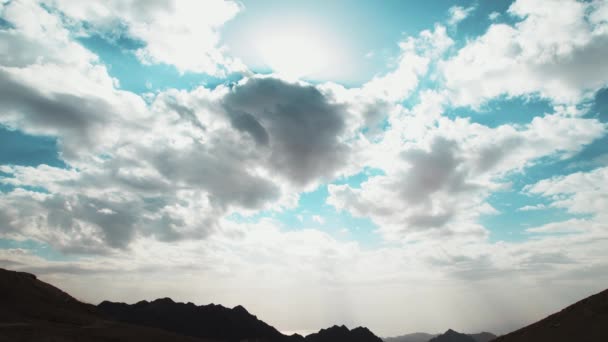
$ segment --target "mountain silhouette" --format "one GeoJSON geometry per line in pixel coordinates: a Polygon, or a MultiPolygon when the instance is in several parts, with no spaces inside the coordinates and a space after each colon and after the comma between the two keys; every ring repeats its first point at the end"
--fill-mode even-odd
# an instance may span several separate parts
{"type": "Polygon", "coordinates": [[[143,301],[131,305],[123,303],[116,303],[105,301],[98,305],[98,309],[108,317],[121,322],[160,328],[184,335],[231,342],[247,340],[278,342],[382,342],[382,340],[366,328],[360,327],[350,330],[344,326],[334,326],[309,335],[305,337],[296,334],[288,336],[281,333],[273,327],[260,320],[241,306],[237,306],[231,309],[220,305],[211,304],[198,306],[191,303],[178,303],[168,298],[162,298],[151,302],[143,301]]]}
{"type": "Polygon", "coordinates": [[[437,336],[429,340],[429,342],[476,342],[476,341],[472,336],[465,334],[457,332],[451,329],[449,329],[444,333],[437,336]]]}
{"type": "Polygon", "coordinates": [[[93,305],[82,303],[56,287],[38,280],[36,276],[28,273],[11,271],[0,269],[0,321],[6,323],[17,323],[41,321],[46,321],[73,324],[90,324],[99,318],[93,305]]]}
{"type": "Polygon", "coordinates": [[[382,342],[382,339],[373,334],[369,329],[362,327],[358,327],[354,329],[350,330],[343,325],[341,326],[335,326],[329,328],[320,330],[318,333],[314,333],[306,336],[305,339],[306,342],[382,342]]]}
{"type": "Polygon", "coordinates": [[[108,317],[121,322],[159,328],[185,335],[234,342],[245,340],[278,341],[301,341],[304,337],[297,335],[285,336],[273,327],[260,320],[256,316],[251,314],[243,306],[237,306],[231,309],[220,305],[211,304],[198,306],[192,303],[178,303],[168,298],[162,298],[150,302],[142,301],[132,305],[105,301],[98,305],[97,309],[108,317]]]}
{"type": "Polygon", "coordinates": [[[57,288],[39,280],[31,274],[0,269],[0,342],[12,342],[16,341],[25,342],[53,341],[68,342],[86,341],[95,342],[110,341],[121,342],[136,342],[140,341],[153,342],[171,341],[178,342],[204,342],[205,340],[182,336],[154,328],[140,327],[106,320],[97,310],[94,305],[83,303],[57,288]]]}
{"type": "Polygon", "coordinates": [[[582,342],[591,342],[608,341],[608,289],[586,298],[570,306],[535,323],[498,338],[494,342],[522,342],[526,341],[543,342],[569,342],[573,341],[582,342]]]}

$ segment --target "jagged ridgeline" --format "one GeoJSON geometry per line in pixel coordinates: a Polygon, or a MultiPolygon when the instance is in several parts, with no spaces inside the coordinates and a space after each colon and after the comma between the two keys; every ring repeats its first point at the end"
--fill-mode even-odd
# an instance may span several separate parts
{"type": "MultiPolygon", "coordinates": [[[[132,342],[145,341],[199,342],[203,341],[230,342],[244,341],[329,342],[382,342],[380,338],[366,328],[360,327],[351,330],[344,326],[334,326],[306,336],[283,334],[273,327],[260,320],[240,305],[232,308],[211,304],[198,306],[192,303],[177,303],[168,298],[139,302],[135,304],[116,303],[105,301],[96,306],[81,302],[56,287],[41,281],[31,274],[0,269],[0,342],[59,341],[63,342],[82,341],[128,341],[132,342]]],[[[495,339],[491,333],[462,334],[450,329],[441,335],[413,334],[387,339],[386,342],[408,342],[427,337],[429,342],[487,342],[491,340],[498,342],[599,342],[608,341],[608,289],[578,302],[536,323],[495,339]]]]}
{"type": "Polygon", "coordinates": [[[232,308],[211,304],[198,306],[192,303],[177,303],[168,298],[158,299],[150,302],[142,301],[132,305],[105,301],[97,306],[83,303],[57,288],[40,280],[31,274],[0,269],[0,341],[59,341],[63,342],[80,341],[173,341],[177,342],[212,341],[224,342],[251,341],[338,342],[342,341],[363,342],[382,342],[379,338],[366,328],[358,328],[351,330],[343,326],[335,326],[304,337],[296,334],[288,336],[262,321],[241,306],[232,308]]]}

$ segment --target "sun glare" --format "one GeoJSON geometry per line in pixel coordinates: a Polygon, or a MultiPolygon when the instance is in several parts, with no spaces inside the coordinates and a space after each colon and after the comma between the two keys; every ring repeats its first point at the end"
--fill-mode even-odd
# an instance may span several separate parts
{"type": "Polygon", "coordinates": [[[296,78],[310,77],[320,73],[335,64],[335,56],[334,49],[326,37],[320,32],[305,28],[288,28],[272,34],[261,34],[256,43],[258,52],[266,66],[276,73],[288,78],[296,78]]]}

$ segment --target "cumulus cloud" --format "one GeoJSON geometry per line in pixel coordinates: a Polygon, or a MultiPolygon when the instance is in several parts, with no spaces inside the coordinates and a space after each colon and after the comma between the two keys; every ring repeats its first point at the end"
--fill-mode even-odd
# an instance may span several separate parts
{"type": "Polygon", "coordinates": [[[485,236],[486,230],[477,223],[480,215],[498,213],[485,201],[491,192],[508,186],[508,182],[500,179],[508,174],[522,171],[542,157],[563,158],[569,157],[591,142],[605,134],[607,127],[597,120],[574,117],[559,113],[536,117],[530,124],[517,128],[506,124],[493,128],[473,123],[465,119],[449,119],[436,115],[442,108],[441,96],[429,96],[413,110],[391,118],[391,127],[378,144],[369,148],[371,166],[384,170],[387,174],[372,177],[358,189],[347,185],[330,185],[328,202],[340,210],[346,210],[356,216],[369,217],[377,224],[381,233],[388,239],[411,239],[421,236],[485,236]],[[578,136],[576,140],[571,139],[572,135],[578,136]]]}
{"type": "MultiPolygon", "coordinates": [[[[2,196],[0,207],[3,235],[18,239],[25,237],[47,242],[63,252],[90,253],[107,253],[109,249],[124,249],[141,236],[151,236],[163,241],[205,237],[216,229],[220,218],[233,209],[257,210],[277,202],[294,201],[294,191],[323,177],[331,177],[347,158],[348,149],[339,136],[343,129],[343,108],[332,103],[313,87],[270,79],[245,82],[230,90],[222,86],[213,92],[202,88],[187,92],[169,91],[156,95],[148,106],[139,96],[116,89],[117,85],[94,55],[75,42],[57,13],[32,2],[13,1],[3,6],[2,15],[12,26],[0,31],[0,44],[13,47],[19,52],[1,55],[0,81],[5,92],[0,95],[0,123],[33,134],[52,135],[58,138],[61,156],[73,168],[65,170],[41,165],[37,167],[2,167],[7,176],[1,182],[16,188],[2,196]],[[282,181],[271,178],[269,171],[279,169],[285,175],[282,181]],[[247,106],[250,122],[239,117],[244,112],[240,106],[247,106]],[[45,193],[22,190],[32,188],[44,189],[45,193]],[[251,119],[266,126],[254,127],[251,119]]],[[[146,6],[146,11],[137,11],[138,3],[54,3],[69,17],[80,20],[92,20],[95,25],[112,24],[115,14],[124,15],[134,27],[137,20],[153,22],[166,14],[177,15],[184,8],[146,6]],[[117,12],[112,6],[125,7],[117,12]]],[[[215,25],[224,22],[220,15],[215,25]]]]}
{"type": "Polygon", "coordinates": [[[145,45],[134,52],[145,63],[161,63],[173,65],[182,72],[191,71],[220,76],[226,72],[240,71],[245,69],[242,63],[225,55],[218,30],[225,23],[231,19],[242,9],[237,2],[216,0],[203,3],[196,3],[184,1],[166,0],[150,2],[131,0],[127,1],[79,2],[60,0],[44,1],[58,9],[71,20],[84,24],[88,27],[83,34],[98,33],[110,36],[123,33],[116,32],[116,27],[125,27],[126,33],[129,37],[140,41],[145,45]]]}
{"type": "Polygon", "coordinates": [[[348,156],[348,147],[340,139],[345,127],[346,112],[342,106],[329,103],[322,93],[314,87],[287,83],[276,79],[266,78],[252,79],[237,87],[223,99],[223,106],[231,118],[233,128],[250,134],[258,145],[264,149],[266,144],[270,150],[268,161],[273,169],[284,175],[296,184],[304,185],[319,177],[331,177],[336,170],[345,163],[348,156]]]}
{"type": "Polygon", "coordinates": [[[416,37],[409,37],[400,43],[401,55],[398,61],[398,65],[395,70],[383,76],[377,77],[366,83],[363,87],[363,91],[370,96],[391,101],[396,101],[406,98],[416,87],[420,78],[428,71],[429,65],[433,59],[442,55],[448,48],[454,44],[453,40],[447,35],[446,28],[440,25],[436,25],[434,30],[424,30],[416,37]]]}
{"type": "MultiPolygon", "coordinates": [[[[159,94],[146,113],[150,119],[146,130],[135,129],[136,135],[121,136],[112,149],[97,149],[97,136],[85,132],[106,129],[103,119],[96,128],[94,120],[85,118],[101,108],[83,106],[81,96],[74,99],[82,104],[74,108],[74,115],[84,121],[71,130],[77,119],[63,126],[56,120],[57,130],[48,133],[59,135],[63,153],[74,147],[92,153],[86,161],[81,161],[79,170],[65,171],[42,165],[36,168],[12,167],[3,169],[12,176],[2,179],[4,183],[19,187],[37,186],[51,192],[43,200],[30,202],[31,211],[22,205],[28,192],[14,198],[8,193],[2,207],[24,208],[10,214],[20,219],[23,235],[36,236],[70,252],[70,245],[80,245],[82,251],[98,252],[105,243],[112,248],[126,248],[139,234],[154,236],[162,240],[204,237],[216,229],[218,220],[228,212],[237,209],[255,211],[279,203],[291,205],[294,193],[334,176],[349,158],[349,147],[343,140],[345,113],[341,105],[332,104],[324,95],[312,86],[287,83],[276,79],[264,78],[245,81],[230,90],[220,87],[215,93],[201,89],[188,93],[159,94]],[[85,236],[86,231],[93,240],[86,243],[75,237],[85,236]],[[81,134],[90,140],[90,149],[78,138],[81,134]],[[67,232],[60,239],[52,231],[67,232]],[[104,158],[95,158],[94,153],[106,153],[104,158]],[[179,108],[175,106],[176,97],[181,103],[179,108]],[[116,199],[106,203],[108,197],[116,199]]],[[[24,98],[26,91],[4,99],[5,108],[21,115],[25,105],[29,110],[34,102],[24,98]]],[[[37,113],[31,110],[23,118],[25,127],[37,127],[37,113]]],[[[40,106],[42,120],[48,118],[54,106],[40,106]]],[[[59,106],[67,106],[58,95],[54,97],[59,106]]],[[[70,111],[60,110],[60,115],[69,115],[70,111]]],[[[55,126],[40,124],[45,130],[55,126]]]]}
{"type": "MultiPolygon", "coordinates": [[[[72,168],[66,170],[41,165],[37,167],[5,166],[3,172],[10,174],[1,181],[17,189],[3,196],[1,204],[5,233],[15,238],[29,236],[47,242],[65,252],[106,253],[105,248],[124,249],[140,236],[150,236],[166,241],[188,238],[203,238],[218,229],[219,219],[235,210],[250,212],[275,206],[293,205],[299,192],[335,176],[349,161],[351,149],[346,142],[352,132],[346,129],[346,123],[351,113],[314,86],[271,78],[248,78],[231,87],[219,86],[213,91],[202,87],[189,91],[168,90],[147,98],[148,104],[139,96],[117,89],[117,83],[91,53],[74,42],[57,13],[44,9],[36,3],[15,1],[6,5],[1,14],[14,26],[2,31],[4,44],[16,38],[28,42],[27,52],[6,57],[0,70],[0,82],[7,91],[0,94],[0,123],[32,134],[57,136],[61,156],[72,168]],[[78,59],[78,65],[60,58],[63,52],[78,59]],[[27,192],[32,186],[49,193],[27,192]]],[[[83,20],[97,11],[106,11],[109,4],[87,5],[66,14],[83,20]]],[[[149,17],[156,18],[157,9],[153,6],[149,17]]],[[[136,4],[124,4],[126,13],[136,4]]]]}
{"type": "Polygon", "coordinates": [[[524,95],[537,95],[559,103],[576,103],[582,99],[592,95],[596,90],[605,86],[608,75],[608,67],[601,62],[608,51],[608,26],[605,16],[606,2],[550,1],[540,6],[536,1],[520,0],[512,4],[507,12],[521,20],[512,26],[504,23],[492,24],[485,34],[469,42],[453,57],[440,64],[446,87],[452,91],[452,101],[458,105],[478,106],[489,99],[505,94],[510,97],[524,95]]]}

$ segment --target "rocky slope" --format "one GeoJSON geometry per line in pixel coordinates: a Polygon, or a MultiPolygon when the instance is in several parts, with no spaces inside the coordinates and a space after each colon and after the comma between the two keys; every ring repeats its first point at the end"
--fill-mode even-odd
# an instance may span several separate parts
{"type": "Polygon", "coordinates": [[[522,342],[526,341],[543,342],[569,342],[573,341],[582,342],[591,342],[608,341],[608,289],[599,293],[584,299],[570,306],[535,323],[513,332],[495,339],[494,342],[522,342]]]}

